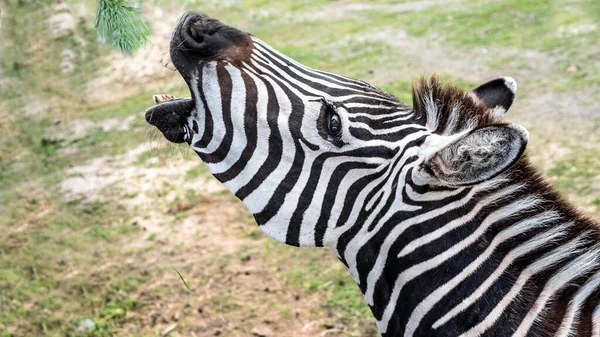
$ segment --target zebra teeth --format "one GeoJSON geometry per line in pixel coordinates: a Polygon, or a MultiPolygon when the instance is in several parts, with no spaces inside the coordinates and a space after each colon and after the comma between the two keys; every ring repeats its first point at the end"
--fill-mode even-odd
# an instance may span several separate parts
{"type": "Polygon", "coordinates": [[[176,99],[176,96],[167,94],[155,94],[154,96],[153,94],[153,99],[156,105],[164,102],[176,99]]]}

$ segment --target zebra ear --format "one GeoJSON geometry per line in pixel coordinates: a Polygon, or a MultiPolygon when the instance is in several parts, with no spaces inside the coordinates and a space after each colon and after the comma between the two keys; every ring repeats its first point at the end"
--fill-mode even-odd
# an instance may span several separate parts
{"type": "Polygon", "coordinates": [[[528,139],[528,132],[522,126],[513,124],[494,124],[477,128],[453,141],[434,153],[423,163],[423,167],[441,184],[449,186],[462,186],[473,185],[495,177],[513,165],[522,155],[526,147],[528,139]]]}
{"type": "Polygon", "coordinates": [[[488,108],[493,110],[496,118],[498,120],[506,113],[512,104],[516,94],[517,86],[516,81],[510,77],[504,77],[502,78],[498,78],[483,84],[471,91],[471,94],[476,97],[478,101],[488,108]]]}

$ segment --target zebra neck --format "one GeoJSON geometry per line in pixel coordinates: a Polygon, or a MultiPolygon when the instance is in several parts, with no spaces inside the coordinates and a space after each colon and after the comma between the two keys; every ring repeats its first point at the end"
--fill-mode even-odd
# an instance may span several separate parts
{"type": "MultiPolygon", "coordinates": [[[[453,335],[469,332],[475,335],[491,329],[508,336],[516,331],[527,333],[531,329],[559,329],[562,324],[560,320],[540,325],[539,310],[550,303],[553,296],[559,296],[567,289],[591,292],[590,287],[600,285],[600,276],[594,281],[594,274],[599,268],[600,249],[597,240],[590,238],[598,237],[598,225],[582,217],[566,203],[525,163],[518,176],[503,180],[483,188],[466,188],[453,191],[418,192],[409,188],[403,193],[418,208],[411,210],[391,210],[394,214],[376,225],[370,224],[371,230],[357,230],[356,245],[349,244],[339,255],[358,284],[376,319],[381,332],[389,336],[422,336],[449,332],[453,335]],[[521,175],[530,169],[529,176],[521,175]],[[585,289],[586,282],[592,284],[585,289]]],[[[546,311],[563,318],[569,308],[565,304],[546,307],[546,311]]]]}

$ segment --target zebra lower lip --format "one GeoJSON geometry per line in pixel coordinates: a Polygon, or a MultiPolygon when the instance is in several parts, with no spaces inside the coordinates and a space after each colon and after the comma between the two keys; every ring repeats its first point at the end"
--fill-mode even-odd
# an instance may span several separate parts
{"type": "Polygon", "coordinates": [[[175,143],[181,143],[185,142],[185,133],[181,130],[169,130],[171,131],[167,131],[163,132],[163,136],[170,142],[175,143]]]}
{"type": "Polygon", "coordinates": [[[154,101],[156,105],[152,106],[146,111],[145,116],[146,121],[157,128],[169,142],[180,143],[185,142],[185,127],[187,119],[194,108],[194,103],[192,99],[188,98],[177,98],[171,95],[154,95],[154,101]]]}

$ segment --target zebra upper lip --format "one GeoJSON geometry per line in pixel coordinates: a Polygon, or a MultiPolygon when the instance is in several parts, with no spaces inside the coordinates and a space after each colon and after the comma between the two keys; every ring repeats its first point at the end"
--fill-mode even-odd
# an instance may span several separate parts
{"type": "Polygon", "coordinates": [[[173,71],[177,71],[177,69],[173,63],[171,57],[170,53],[166,53],[163,57],[161,61],[161,64],[166,68],[173,71]]]}

